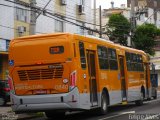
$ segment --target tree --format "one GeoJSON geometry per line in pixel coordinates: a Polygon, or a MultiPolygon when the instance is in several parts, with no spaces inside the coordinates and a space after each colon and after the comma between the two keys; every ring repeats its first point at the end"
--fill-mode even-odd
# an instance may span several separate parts
{"type": "Polygon", "coordinates": [[[130,29],[130,23],[123,15],[119,14],[114,14],[109,17],[109,21],[108,24],[109,28],[108,28],[110,32],[109,35],[110,40],[116,42],[121,43],[119,44],[127,46],[127,36],[129,35],[130,29]]]}
{"type": "Polygon", "coordinates": [[[160,30],[153,24],[143,24],[145,25],[138,26],[135,31],[133,38],[133,42],[136,49],[138,49],[142,50],[151,55],[154,55],[155,53],[154,49],[155,43],[155,37],[158,35],[160,35],[160,30]]]}

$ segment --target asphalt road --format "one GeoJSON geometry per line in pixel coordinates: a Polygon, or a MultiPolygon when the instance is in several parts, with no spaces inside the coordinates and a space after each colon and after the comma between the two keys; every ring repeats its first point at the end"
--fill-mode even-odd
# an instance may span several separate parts
{"type": "MultiPolygon", "coordinates": [[[[77,113],[71,114],[65,116],[64,120],[160,120],[160,92],[156,100],[147,101],[143,103],[145,104],[141,106],[137,106],[133,103],[126,105],[113,106],[109,108],[109,111],[107,115],[100,116],[96,114],[96,111],[84,112],[77,113]]],[[[45,117],[38,117],[40,118],[28,119],[31,120],[52,120],[45,117]]]]}
{"type": "MultiPolygon", "coordinates": [[[[158,92],[158,98],[155,100],[147,101],[143,103],[145,104],[141,106],[137,106],[133,103],[127,105],[123,105],[113,106],[109,108],[109,111],[107,115],[105,115],[101,116],[97,115],[96,111],[91,111],[75,113],[70,113],[65,116],[64,120],[160,120],[160,92],[158,92]]],[[[21,120],[51,120],[44,116],[42,117],[38,117],[32,118],[32,115],[25,114],[15,115],[12,111],[10,105],[4,107],[2,106],[0,106],[0,115],[6,115],[7,113],[7,117],[10,117],[4,120],[8,120],[11,119],[13,120],[17,120],[13,118],[17,118],[21,120]]],[[[4,118],[6,117],[1,117],[4,118]]],[[[58,118],[57,120],[59,120],[58,118]]]]}

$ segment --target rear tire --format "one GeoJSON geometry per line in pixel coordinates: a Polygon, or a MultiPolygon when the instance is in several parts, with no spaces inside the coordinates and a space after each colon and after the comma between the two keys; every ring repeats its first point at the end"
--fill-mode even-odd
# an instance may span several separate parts
{"type": "Polygon", "coordinates": [[[139,106],[143,105],[144,94],[145,93],[141,92],[141,96],[140,100],[135,101],[135,103],[138,107],[139,106]]]}
{"type": "Polygon", "coordinates": [[[65,112],[60,112],[52,111],[49,111],[45,112],[46,117],[49,118],[57,120],[63,120],[65,117],[65,112]]]}
{"type": "Polygon", "coordinates": [[[108,100],[106,92],[103,91],[102,93],[101,102],[101,106],[99,112],[102,116],[103,115],[107,114],[108,110],[108,100]]]}

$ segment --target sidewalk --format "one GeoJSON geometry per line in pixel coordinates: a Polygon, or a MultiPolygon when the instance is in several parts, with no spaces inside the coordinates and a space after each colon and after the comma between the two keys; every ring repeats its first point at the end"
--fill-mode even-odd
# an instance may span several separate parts
{"type": "Polygon", "coordinates": [[[11,105],[6,105],[8,106],[0,106],[0,120],[25,120],[33,118],[39,117],[37,113],[30,113],[16,114],[13,112],[10,106],[11,105]]]}
{"type": "Polygon", "coordinates": [[[26,114],[28,113],[20,114],[16,114],[13,112],[10,112],[6,113],[1,113],[0,116],[0,120],[26,120],[34,118],[35,118],[39,117],[35,114],[26,114]]]}

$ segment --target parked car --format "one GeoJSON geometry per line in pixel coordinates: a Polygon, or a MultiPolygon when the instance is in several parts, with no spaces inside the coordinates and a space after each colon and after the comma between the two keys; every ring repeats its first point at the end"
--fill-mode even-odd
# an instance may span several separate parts
{"type": "Polygon", "coordinates": [[[6,103],[10,101],[10,89],[9,85],[8,80],[0,80],[0,105],[6,105],[6,103]]]}

